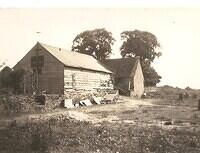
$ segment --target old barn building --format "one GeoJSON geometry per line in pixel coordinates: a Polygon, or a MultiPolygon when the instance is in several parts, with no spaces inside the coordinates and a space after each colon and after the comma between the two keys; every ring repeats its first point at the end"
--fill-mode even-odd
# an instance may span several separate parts
{"type": "Polygon", "coordinates": [[[132,96],[141,97],[144,92],[144,79],[141,66],[139,57],[134,57],[136,58],[128,58],[112,59],[108,59],[104,61],[105,66],[111,71],[114,73],[114,87],[120,91],[121,93],[132,96]]]}
{"type": "Polygon", "coordinates": [[[24,77],[24,92],[31,93],[35,90],[40,91],[45,91],[50,94],[56,94],[54,93],[64,94],[64,90],[73,90],[73,89],[77,90],[81,89],[92,90],[92,89],[113,88],[112,82],[111,78],[112,72],[103,66],[95,59],[91,56],[74,52],[69,51],[60,48],[54,47],[44,44],[38,42],[14,67],[14,70],[20,69],[24,69],[26,73],[24,77]]]}

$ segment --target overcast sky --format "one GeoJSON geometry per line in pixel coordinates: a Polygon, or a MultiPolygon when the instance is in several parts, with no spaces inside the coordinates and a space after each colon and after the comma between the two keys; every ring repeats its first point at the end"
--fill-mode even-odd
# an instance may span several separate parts
{"type": "Polygon", "coordinates": [[[148,8],[149,9],[136,8],[130,9],[126,8],[120,9],[114,8],[110,9],[98,8],[99,9],[92,8],[88,9],[84,8],[80,9],[23,9],[4,9],[0,9],[0,43],[1,41],[0,50],[0,62],[5,61],[10,66],[14,66],[35,44],[38,41],[55,46],[71,49],[72,42],[76,35],[85,30],[92,30],[96,28],[105,28],[112,33],[116,41],[113,47],[113,53],[112,57],[120,57],[119,47],[122,43],[120,37],[120,33],[125,30],[136,30],[134,29],[148,31],[156,35],[161,45],[160,51],[162,52],[162,56],[158,59],[155,60],[154,65],[157,71],[162,77],[160,85],[163,85],[167,84],[184,88],[187,86],[194,88],[200,88],[200,70],[198,67],[200,64],[199,56],[200,57],[200,9],[176,9],[158,8],[154,9],[148,8]],[[42,34],[35,34],[39,31],[42,34]]]}

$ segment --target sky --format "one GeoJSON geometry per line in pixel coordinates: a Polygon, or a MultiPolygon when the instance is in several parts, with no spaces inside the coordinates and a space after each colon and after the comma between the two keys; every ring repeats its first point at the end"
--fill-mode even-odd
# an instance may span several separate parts
{"type": "Polygon", "coordinates": [[[120,33],[126,30],[134,30],[136,29],[153,33],[157,38],[161,45],[158,51],[162,52],[162,56],[154,61],[153,65],[156,70],[162,77],[162,79],[159,85],[170,85],[175,87],[177,86],[183,88],[189,86],[192,88],[200,88],[200,69],[198,69],[198,65],[200,65],[199,54],[200,56],[200,48],[199,44],[200,38],[200,9],[196,8],[168,8],[164,7],[146,8],[139,7],[129,8],[108,8],[104,7],[72,8],[17,8],[10,8],[5,5],[7,7],[1,7],[0,12],[0,56],[0,62],[5,61],[11,67],[15,65],[36,43],[38,41],[51,45],[61,47],[70,50],[72,45],[72,42],[76,35],[86,30],[92,30],[98,28],[104,28],[112,33],[116,41],[113,47],[113,51],[112,58],[120,58],[120,53],[119,49],[122,43],[120,36],[120,33]],[[40,35],[36,33],[40,31],[40,35]]]}

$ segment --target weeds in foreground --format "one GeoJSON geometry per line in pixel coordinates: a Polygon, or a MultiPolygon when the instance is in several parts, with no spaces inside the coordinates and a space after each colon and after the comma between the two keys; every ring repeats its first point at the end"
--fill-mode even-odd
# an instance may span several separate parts
{"type": "Polygon", "coordinates": [[[83,122],[77,121],[70,119],[65,116],[62,115],[52,116],[48,119],[44,121],[40,120],[31,120],[22,125],[15,124],[11,124],[7,129],[0,129],[0,152],[3,153],[46,153],[44,152],[52,153],[56,152],[63,153],[67,152],[100,153],[147,153],[190,153],[188,152],[196,153],[200,152],[200,136],[195,132],[190,132],[174,130],[167,131],[157,127],[143,126],[139,124],[135,126],[128,124],[118,124],[103,122],[100,126],[95,126],[87,122],[83,122]]]}

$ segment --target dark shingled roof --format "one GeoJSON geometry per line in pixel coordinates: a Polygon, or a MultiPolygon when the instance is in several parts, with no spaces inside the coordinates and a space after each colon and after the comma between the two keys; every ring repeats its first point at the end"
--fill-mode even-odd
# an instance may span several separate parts
{"type": "Polygon", "coordinates": [[[136,69],[136,65],[139,60],[139,57],[134,57],[136,58],[131,57],[130,58],[126,58],[112,59],[107,59],[103,62],[106,67],[116,75],[116,77],[130,77],[131,73],[132,72],[133,72],[132,76],[133,74],[134,76],[134,69],[136,69]]]}

